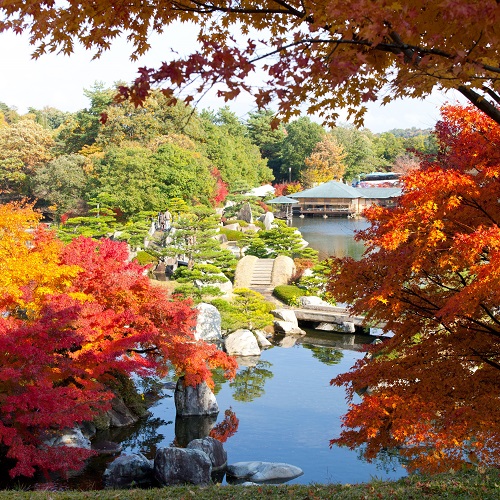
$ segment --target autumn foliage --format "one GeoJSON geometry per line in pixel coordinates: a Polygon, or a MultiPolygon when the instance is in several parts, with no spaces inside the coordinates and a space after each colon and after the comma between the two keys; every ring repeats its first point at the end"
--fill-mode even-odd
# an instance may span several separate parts
{"type": "Polygon", "coordinates": [[[48,446],[46,441],[58,431],[92,419],[99,413],[109,408],[109,402],[113,395],[108,388],[116,375],[143,374],[166,374],[171,365],[179,375],[184,375],[187,383],[193,385],[205,380],[211,384],[210,368],[221,366],[229,377],[235,373],[235,362],[213,346],[195,340],[192,328],[195,322],[195,315],[189,302],[173,300],[160,288],[151,285],[142,266],[128,260],[127,245],[105,239],[97,241],[82,236],[65,247],[47,230],[38,224],[38,217],[29,205],[9,204],[0,207],[0,255],[2,263],[0,292],[0,441],[13,465],[10,474],[32,476],[36,468],[46,470],[65,470],[79,467],[90,452],[73,448],[48,446]]]}
{"type": "MultiPolygon", "coordinates": [[[[133,86],[121,88],[122,95],[136,104],[141,103],[152,89],[162,85],[166,97],[184,96],[188,103],[216,85],[218,95],[226,100],[233,99],[243,91],[253,95],[259,108],[277,105],[280,116],[289,119],[305,108],[309,114],[317,113],[329,124],[338,117],[337,109],[346,108],[357,124],[361,124],[367,103],[379,99],[385,103],[396,97],[425,97],[435,88],[457,90],[500,123],[500,113],[494,104],[500,99],[498,26],[500,18],[500,7],[497,1],[448,0],[440,2],[429,0],[414,0],[403,2],[374,2],[370,0],[319,0],[315,1],[247,0],[228,2],[154,0],[145,7],[143,3],[114,0],[112,9],[102,0],[91,2],[79,0],[64,3],[42,0],[33,5],[23,0],[0,2],[0,30],[29,31],[35,58],[46,52],[72,53],[78,40],[86,48],[99,54],[109,49],[115,37],[126,36],[134,45],[132,58],[137,58],[150,48],[152,33],[166,33],[176,23],[190,23],[198,29],[195,36],[199,47],[184,57],[176,54],[153,68],[142,67],[133,86]],[[255,89],[255,73],[263,84],[255,89]]],[[[171,37],[173,51],[178,38],[171,37]]]]}
{"type": "Polygon", "coordinates": [[[330,292],[339,300],[351,303],[353,313],[364,313],[369,323],[386,322],[385,330],[394,332],[394,337],[370,349],[370,355],[359,361],[351,371],[331,381],[348,388],[351,406],[343,421],[344,431],[332,443],[356,447],[364,444],[366,457],[373,458],[384,449],[396,449],[409,463],[409,469],[432,471],[456,468],[465,463],[498,464],[500,459],[500,227],[500,126],[472,107],[447,106],[442,111],[442,120],[435,129],[441,147],[438,160],[408,174],[404,180],[404,191],[397,208],[389,209],[374,206],[365,213],[372,226],[358,235],[368,249],[360,263],[346,258],[333,266],[330,292]],[[365,394],[359,401],[356,392],[365,394]]]}

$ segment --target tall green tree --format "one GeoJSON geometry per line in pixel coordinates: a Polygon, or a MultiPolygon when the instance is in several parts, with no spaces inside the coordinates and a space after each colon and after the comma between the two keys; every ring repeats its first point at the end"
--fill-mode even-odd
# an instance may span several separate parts
{"type": "Polygon", "coordinates": [[[262,110],[254,113],[250,113],[246,124],[249,136],[253,143],[258,146],[263,158],[267,159],[269,168],[270,167],[276,180],[282,177],[281,170],[282,165],[281,150],[281,143],[284,139],[286,134],[285,127],[281,124],[273,129],[273,121],[276,117],[275,113],[270,110],[262,110]]]}
{"type": "Polygon", "coordinates": [[[49,204],[55,206],[55,212],[59,217],[67,211],[82,206],[88,186],[88,177],[89,161],[86,157],[79,155],[62,155],[39,167],[36,172],[33,181],[33,193],[39,198],[43,199],[49,204]]]}
{"type": "Polygon", "coordinates": [[[331,133],[343,148],[346,154],[344,161],[346,165],[345,178],[350,181],[354,179],[361,174],[375,171],[380,169],[386,163],[378,155],[374,147],[374,139],[373,134],[367,130],[361,130],[351,126],[340,126],[332,129],[331,133]]]}
{"type": "Polygon", "coordinates": [[[105,108],[106,116],[105,126],[100,127],[97,139],[99,146],[104,149],[111,145],[119,145],[124,142],[135,142],[144,146],[154,145],[158,139],[175,134],[181,134],[196,142],[203,141],[204,132],[198,114],[190,107],[179,101],[176,105],[171,105],[166,97],[159,92],[153,92],[146,100],[143,106],[137,107],[129,102],[122,102],[105,108]]]}
{"type": "Polygon", "coordinates": [[[161,182],[159,178],[153,154],[149,149],[134,145],[109,148],[104,157],[97,165],[96,173],[97,177],[93,191],[94,198],[101,193],[105,193],[109,196],[111,205],[120,209],[125,215],[130,216],[136,212],[161,209],[164,202],[162,197],[161,182]]]}
{"type": "Polygon", "coordinates": [[[281,174],[282,180],[289,180],[290,176],[292,181],[299,180],[301,172],[305,165],[305,159],[310,156],[315,146],[323,139],[325,132],[322,126],[314,122],[308,117],[302,117],[286,125],[286,135],[281,143],[281,174]]]}
{"type": "Polygon", "coordinates": [[[155,175],[154,182],[160,188],[163,206],[171,198],[181,198],[190,204],[202,203],[209,206],[216,189],[216,179],[211,175],[212,163],[200,152],[185,149],[173,143],[165,143],[160,146],[153,156],[154,160],[155,175]]]}
{"type": "Polygon", "coordinates": [[[105,112],[111,103],[116,92],[115,90],[105,88],[104,83],[96,82],[91,89],[85,89],[84,94],[90,101],[90,106],[74,114],[64,122],[58,132],[57,140],[60,145],[61,151],[66,154],[79,153],[86,146],[90,146],[94,144],[101,128],[101,114],[105,112]]]}
{"type": "Polygon", "coordinates": [[[206,155],[219,170],[223,181],[229,185],[229,191],[234,191],[240,183],[244,183],[249,187],[254,187],[269,182],[273,179],[272,171],[268,168],[267,163],[261,156],[259,149],[251,141],[247,135],[245,127],[233,113],[223,108],[217,113],[205,112],[201,115],[205,122],[205,139],[204,150],[206,155]]]}

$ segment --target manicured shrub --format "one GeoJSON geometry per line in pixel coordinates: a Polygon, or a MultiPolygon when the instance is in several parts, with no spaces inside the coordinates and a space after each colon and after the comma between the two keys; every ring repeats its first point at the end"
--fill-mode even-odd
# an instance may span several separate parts
{"type": "Polygon", "coordinates": [[[299,297],[307,295],[307,291],[295,285],[281,285],[274,288],[273,293],[274,296],[283,302],[288,305],[297,305],[299,297]]]}
{"type": "Polygon", "coordinates": [[[134,260],[140,265],[155,264],[158,262],[158,259],[154,256],[142,250],[137,253],[137,255],[134,260]]]}
{"type": "Polygon", "coordinates": [[[227,235],[226,236],[229,241],[240,241],[245,235],[245,233],[241,232],[241,231],[229,229],[222,227],[219,232],[219,234],[222,234],[227,235]]]}

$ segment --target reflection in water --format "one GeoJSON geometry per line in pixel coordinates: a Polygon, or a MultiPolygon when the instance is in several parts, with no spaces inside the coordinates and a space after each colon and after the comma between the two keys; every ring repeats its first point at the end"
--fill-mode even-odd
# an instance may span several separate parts
{"type": "Polygon", "coordinates": [[[317,359],[321,362],[327,365],[334,365],[339,364],[343,357],[342,351],[328,347],[318,346],[312,344],[306,343],[302,343],[303,347],[311,350],[313,357],[317,359]]]}
{"type": "Polygon", "coordinates": [[[202,416],[190,416],[186,417],[176,416],[175,423],[175,445],[179,447],[186,447],[192,440],[207,437],[215,426],[217,419],[217,415],[204,415],[202,416]]]}
{"type": "Polygon", "coordinates": [[[209,436],[214,438],[223,443],[224,443],[237,432],[239,424],[239,420],[236,416],[235,412],[230,408],[225,411],[225,415],[224,420],[218,423],[210,432],[209,436]]]}
{"type": "Polygon", "coordinates": [[[308,242],[310,247],[318,251],[320,260],[326,259],[330,256],[340,257],[338,258],[349,256],[359,261],[364,251],[364,244],[353,240],[355,231],[366,229],[369,224],[363,219],[355,219],[333,218],[328,219],[316,218],[294,218],[292,222],[293,227],[298,228],[304,239],[308,242]]]}
{"type": "Polygon", "coordinates": [[[108,441],[120,443],[123,449],[128,449],[137,452],[146,450],[148,454],[148,458],[153,458],[157,448],[164,438],[164,435],[158,430],[165,425],[172,425],[173,421],[166,421],[161,418],[151,417],[139,420],[135,425],[130,427],[112,428],[98,433],[94,441],[108,441]]]}
{"type": "Polygon", "coordinates": [[[236,377],[229,385],[234,390],[233,397],[235,401],[250,402],[260,397],[265,393],[264,386],[267,380],[273,378],[273,374],[269,369],[272,365],[269,361],[259,360],[254,367],[247,367],[237,373],[236,377]]]}

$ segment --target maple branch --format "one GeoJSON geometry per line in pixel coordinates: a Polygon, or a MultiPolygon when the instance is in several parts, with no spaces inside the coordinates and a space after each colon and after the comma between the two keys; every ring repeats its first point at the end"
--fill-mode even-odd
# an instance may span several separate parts
{"type": "Polygon", "coordinates": [[[487,355],[483,354],[480,353],[473,348],[471,348],[471,351],[478,357],[487,364],[492,367],[496,369],[500,370],[500,364],[496,362],[491,359],[487,355]]]}
{"type": "Polygon", "coordinates": [[[147,353],[154,352],[159,350],[157,346],[153,346],[153,347],[141,349],[133,348],[126,349],[126,351],[124,352],[131,353],[135,353],[142,354],[147,353]]]}
{"type": "Polygon", "coordinates": [[[283,15],[289,15],[300,18],[304,17],[305,13],[301,12],[284,2],[275,0],[276,4],[281,5],[284,9],[257,8],[249,9],[251,8],[224,7],[193,0],[190,2],[194,4],[198,7],[189,6],[179,2],[172,3],[173,9],[174,11],[187,12],[192,12],[202,14],[212,14],[217,12],[235,14],[248,14],[253,15],[257,14],[262,15],[274,14],[283,15]]]}
{"type": "Polygon", "coordinates": [[[463,85],[459,85],[457,89],[460,93],[466,97],[471,103],[486,114],[497,123],[500,124],[500,110],[495,106],[488,101],[482,96],[473,90],[463,85]]]}
{"type": "Polygon", "coordinates": [[[482,89],[493,99],[500,105],[500,95],[488,87],[487,86],[483,86],[482,89]]]}
{"type": "Polygon", "coordinates": [[[485,306],[484,304],[480,304],[480,306],[484,311],[490,318],[493,322],[500,326],[500,322],[493,314],[490,309],[485,306]]]}

